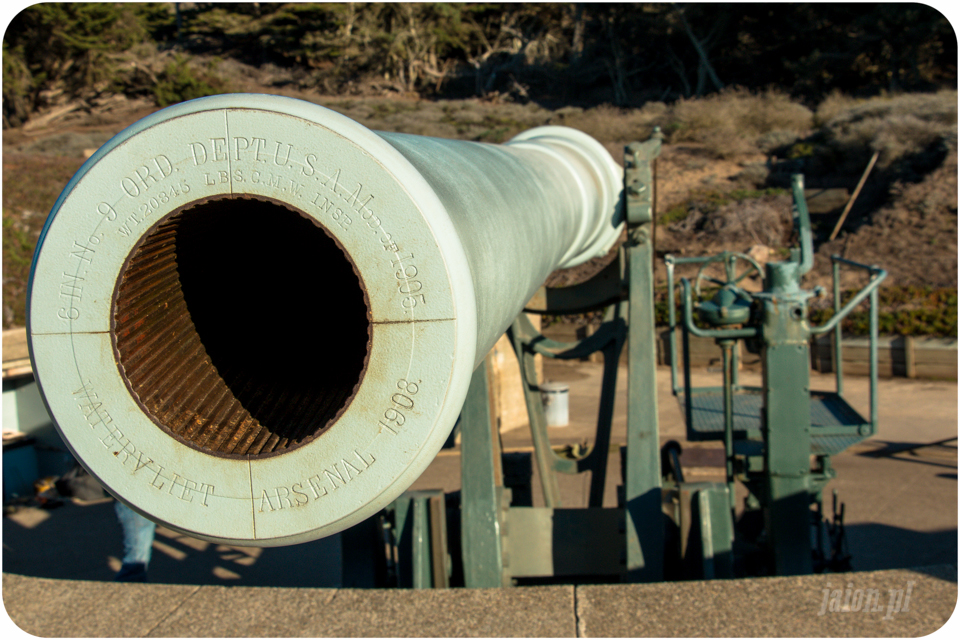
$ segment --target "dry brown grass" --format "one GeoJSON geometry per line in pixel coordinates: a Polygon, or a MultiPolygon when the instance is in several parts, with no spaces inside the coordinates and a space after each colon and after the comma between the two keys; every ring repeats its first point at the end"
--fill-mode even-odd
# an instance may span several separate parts
{"type": "MultiPolygon", "coordinates": [[[[894,186],[891,201],[874,213],[870,224],[840,235],[835,241],[821,245],[815,268],[823,282],[829,278],[829,255],[836,254],[867,264],[877,264],[889,272],[886,286],[919,286],[956,287],[958,280],[958,170],[957,153],[953,149],[942,164],[918,183],[899,183],[894,186]]],[[[843,286],[856,286],[857,282],[848,282],[843,286]]]]}
{"type": "Polygon", "coordinates": [[[582,131],[604,142],[628,143],[633,141],[648,139],[656,126],[665,127],[669,121],[669,108],[664,103],[652,102],[639,109],[621,109],[608,105],[604,105],[586,110],[577,108],[560,109],[555,113],[554,124],[568,126],[582,131]]]}
{"type": "Polygon", "coordinates": [[[82,163],[82,159],[57,156],[27,155],[5,153],[3,159],[3,204],[2,208],[3,258],[3,328],[25,324],[25,311],[26,289],[34,248],[48,213],[62,189],[82,163]]]}
{"type": "Polygon", "coordinates": [[[957,91],[941,91],[933,94],[910,94],[890,97],[885,96],[863,100],[854,100],[835,95],[828,97],[817,111],[817,120],[821,122],[827,149],[820,151],[835,158],[851,158],[855,164],[849,167],[844,164],[836,168],[841,171],[862,169],[864,154],[879,152],[878,167],[883,169],[909,156],[916,155],[941,142],[955,147],[957,136],[957,91]]]}
{"type": "Polygon", "coordinates": [[[758,142],[762,136],[777,132],[796,138],[806,134],[813,127],[813,113],[801,104],[791,101],[786,94],[772,90],[759,94],[752,93],[739,89],[732,89],[701,99],[680,101],[673,107],[669,141],[674,142],[696,142],[706,145],[717,158],[725,158],[758,151],[758,142]]]}
{"type": "Polygon", "coordinates": [[[708,207],[693,207],[686,218],[671,226],[671,231],[690,239],[698,246],[711,251],[725,249],[747,252],[752,245],[763,245],[775,249],[785,246],[792,233],[791,197],[784,194],[763,196],[730,203],[712,210],[708,207]]]}
{"type": "Polygon", "coordinates": [[[373,130],[399,132],[436,137],[463,139],[496,143],[503,142],[524,130],[550,123],[554,113],[533,103],[524,105],[513,103],[498,104],[479,100],[435,101],[408,99],[370,98],[348,99],[333,98],[316,101],[321,104],[353,119],[373,130]]]}

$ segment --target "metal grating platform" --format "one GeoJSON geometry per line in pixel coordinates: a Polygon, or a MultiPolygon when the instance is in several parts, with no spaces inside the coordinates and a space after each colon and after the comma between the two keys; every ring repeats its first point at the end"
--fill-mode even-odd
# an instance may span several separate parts
{"type": "MultiPolygon", "coordinates": [[[[811,433],[811,453],[834,455],[870,436],[869,423],[840,396],[836,393],[812,392],[810,397],[811,433]]],[[[724,427],[723,396],[720,390],[695,390],[691,396],[692,418],[687,427],[688,439],[696,441],[722,439],[724,427]]],[[[734,437],[740,439],[760,436],[762,396],[759,390],[741,390],[733,393],[734,437]]],[[[682,392],[677,395],[680,404],[681,412],[685,412],[685,396],[682,392]]]]}

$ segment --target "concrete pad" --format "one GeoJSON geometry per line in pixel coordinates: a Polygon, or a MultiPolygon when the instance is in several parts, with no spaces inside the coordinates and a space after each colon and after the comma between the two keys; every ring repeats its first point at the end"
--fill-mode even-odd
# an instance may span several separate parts
{"type": "Polygon", "coordinates": [[[866,443],[854,450],[834,457],[833,462],[838,476],[829,482],[824,493],[825,508],[829,516],[831,493],[836,488],[840,500],[845,504],[845,528],[848,547],[853,556],[853,569],[869,571],[938,564],[955,564],[957,560],[958,489],[957,484],[957,447],[927,447],[917,450],[915,454],[900,454],[893,456],[875,456],[876,444],[866,443]]]}
{"type": "Polygon", "coordinates": [[[505,589],[461,589],[408,591],[400,590],[374,592],[355,590],[342,590],[333,604],[341,611],[350,612],[357,617],[354,621],[343,621],[333,634],[415,637],[572,637],[576,635],[576,621],[574,615],[574,586],[540,586],[529,588],[505,589]],[[357,629],[357,622],[370,632],[361,634],[350,629],[357,629]]]}
{"type": "Polygon", "coordinates": [[[578,633],[584,637],[915,637],[930,634],[943,626],[953,613],[957,600],[956,566],[942,566],[924,569],[717,581],[704,581],[641,585],[602,585],[577,587],[578,633]],[[869,590],[875,590],[875,594],[867,611],[863,605],[869,590]]]}
{"type": "Polygon", "coordinates": [[[4,602],[10,619],[25,632],[39,636],[96,637],[487,637],[568,637],[576,635],[573,586],[550,586],[515,589],[451,590],[356,590],[147,585],[46,580],[4,574],[4,602]]]}
{"type": "Polygon", "coordinates": [[[957,600],[956,566],[951,565],[905,570],[720,581],[704,581],[639,585],[551,586],[477,590],[351,590],[118,584],[80,581],[61,581],[3,575],[4,604],[11,620],[25,632],[42,637],[571,637],[917,637],[937,631],[952,616],[957,600]]]}
{"type": "Polygon", "coordinates": [[[338,617],[338,609],[328,608],[338,591],[332,589],[253,588],[206,586],[201,588],[182,606],[165,619],[154,631],[154,635],[165,637],[280,637],[330,636],[328,619],[338,617]]]}
{"type": "Polygon", "coordinates": [[[2,582],[4,607],[11,621],[27,633],[41,637],[141,637],[154,635],[157,625],[183,604],[200,587],[185,585],[153,585],[82,581],[56,580],[20,576],[4,573],[2,582]]]}
{"type": "Polygon", "coordinates": [[[311,590],[204,587],[182,607],[155,629],[156,635],[170,637],[490,637],[554,637],[575,635],[576,627],[573,612],[573,587],[539,587],[531,589],[446,590],[311,590]]]}

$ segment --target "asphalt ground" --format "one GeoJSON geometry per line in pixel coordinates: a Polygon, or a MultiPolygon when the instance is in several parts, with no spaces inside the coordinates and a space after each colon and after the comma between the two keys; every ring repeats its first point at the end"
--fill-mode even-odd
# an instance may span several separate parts
{"type": "MultiPolygon", "coordinates": [[[[391,592],[341,589],[341,546],[337,536],[293,547],[260,549],[211,544],[158,528],[148,586],[111,583],[122,551],[120,533],[110,499],[86,504],[67,502],[55,509],[25,507],[3,518],[3,597],[9,616],[30,634],[58,636],[171,635],[203,636],[598,635],[866,635],[924,635],[941,626],[956,605],[957,523],[957,441],[931,445],[957,436],[957,382],[890,379],[879,382],[879,434],[833,458],[837,476],[826,489],[836,489],[846,508],[846,527],[855,573],[726,582],[539,587],[487,591],[391,592]],[[818,614],[825,589],[877,589],[884,593],[906,588],[911,580],[926,596],[913,595],[913,613],[899,612],[885,620],[879,613],[859,616],[818,614]],[[732,615],[735,596],[750,604],[751,615],[732,615]],[[791,620],[784,618],[784,602],[806,602],[791,620]],[[497,607],[503,614],[488,621],[489,607],[497,607]],[[712,612],[687,615],[700,606],[712,612]]],[[[570,383],[570,426],[550,429],[553,444],[578,444],[591,441],[599,396],[600,364],[549,362],[544,377],[570,383]]],[[[676,439],[685,446],[681,459],[689,480],[721,480],[722,455],[715,444],[686,443],[680,407],[670,392],[669,369],[658,369],[658,405],[661,440],[676,439]]],[[[459,451],[443,451],[412,488],[459,489],[459,451]]],[[[563,476],[560,483],[562,504],[570,507],[585,506],[588,478],[563,476]]],[[[870,401],[866,378],[847,377],[844,397],[865,416],[870,401]]],[[[621,368],[612,443],[622,444],[626,426],[625,369],[621,368]]],[[[530,451],[530,437],[522,427],[501,434],[505,451],[530,451]]],[[[620,455],[611,452],[604,506],[614,506],[620,455]]],[[[810,387],[832,391],[833,377],[813,373],[810,387]]],[[[719,374],[698,372],[693,385],[717,384],[719,374]]],[[[759,385],[759,372],[743,371],[740,382],[759,385]]],[[[539,501],[536,475],[533,500],[539,501]]]]}

